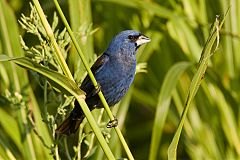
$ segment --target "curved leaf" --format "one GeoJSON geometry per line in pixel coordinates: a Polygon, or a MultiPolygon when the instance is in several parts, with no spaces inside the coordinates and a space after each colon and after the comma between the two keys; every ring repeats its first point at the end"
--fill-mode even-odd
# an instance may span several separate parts
{"type": "Polygon", "coordinates": [[[5,55],[0,55],[0,61],[11,61],[23,67],[37,72],[48,78],[52,83],[53,81],[53,85],[58,86],[56,87],[64,92],[69,93],[72,95],[76,94],[80,96],[82,97],[80,98],[85,98],[85,93],[81,90],[79,88],[77,84],[73,81],[67,77],[57,72],[42,66],[28,58],[24,57],[18,58],[12,58],[8,57],[5,55]]]}
{"type": "Polygon", "coordinates": [[[208,61],[209,63],[210,58],[218,46],[219,42],[219,33],[222,26],[225,20],[227,14],[229,10],[228,10],[220,24],[219,18],[217,17],[212,27],[211,32],[202,52],[201,57],[198,64],[198,68],[193,77],[190,85],[188,90],[188,94],[184,109],[181,118],[180,122],[179,122],[177,130],[168,149],[168,158],[171,160],[175,160],[177,157],[177,148],[181,133],[186,116],[191,103],[193,100],[198,90],[205,73],[208,66],[208,61]],[[216,43],[215,49],[214,47],[214,43],[216,43]]]}
{"type": "Polygon", "coordinates": [[[191,64],[190,62],[180,62],[171,67],[164,79],[160,92],[158,100],[158,103],[155,116],[152,134],[151,142],[149,159],[151,160],[155,160],[156,159],[161,138],[163,127],[165,123],[169,108],[172,95],[172,91],[174,90],[179,79],[179,78],[183,73],[191,64]]]}

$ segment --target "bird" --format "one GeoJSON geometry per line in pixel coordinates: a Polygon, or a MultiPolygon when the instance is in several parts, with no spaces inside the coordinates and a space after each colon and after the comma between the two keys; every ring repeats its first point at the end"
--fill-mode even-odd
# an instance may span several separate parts
{"type": "MultiPolygon", "coordinates": [[[[136,70],[136,54],[140,46],[151,41],[150,38],[137,31],[133,30],[124,30],[116,35],[111,41],[107,49],[95,62],[92,66],[91,70],[96,80],[99,85],[99,88],[102,92],[109,106],[113,106],[121,100],[121,99],[127,92],[134,79],[135,74],[136,70]]],[[[65,135],[69,135],[75,133],[78,129],[85,116],[81,108],[75,99],[74,108],[70,114],[56,129],[56,133],[65,135]]],[[[84,79],[79,88],[86,93],[86,98],[85,100],[90,110],[103,107],[102,103],[98,95],[98,91],[92,83],[88,74],[84,79]]]]}

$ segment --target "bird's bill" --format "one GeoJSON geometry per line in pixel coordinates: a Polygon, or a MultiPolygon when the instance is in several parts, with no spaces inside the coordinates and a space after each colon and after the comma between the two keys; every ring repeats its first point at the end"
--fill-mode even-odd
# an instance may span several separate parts
{"type": "Polygon", "coordinates": [[[147,43],[151,41],[151,39],[144,35],[140,35],[136,41],[136,43],[138,47],[142,45],[143,44],[147,43]]]}

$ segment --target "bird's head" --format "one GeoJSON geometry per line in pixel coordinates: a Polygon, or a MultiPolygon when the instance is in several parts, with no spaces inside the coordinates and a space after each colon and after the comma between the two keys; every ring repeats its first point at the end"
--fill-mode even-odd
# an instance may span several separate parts
{"type": "Polygon", "coordinates": [[[114,37],[110,43],[110,44],[107,50],[107,53],[112,54],[119,54],[117,53],[126,54],[133,54],[135,55],[138,48],[142,45],[146,43],[150,42],[150,38],[149,38],[146,36],[137,31],[131,30],[126,30],[121,32],[114,37]]]}

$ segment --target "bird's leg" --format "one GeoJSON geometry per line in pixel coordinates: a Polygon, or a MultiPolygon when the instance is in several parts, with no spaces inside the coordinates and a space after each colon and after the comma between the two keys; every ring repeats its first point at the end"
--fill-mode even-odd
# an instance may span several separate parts
{"type": "Polygon", "coordinates": [[[118,120],[115,116],[114,119],[108,122],[107,127],[108,128],[110,128],[117,127],[118,123],[118,120]]]}

